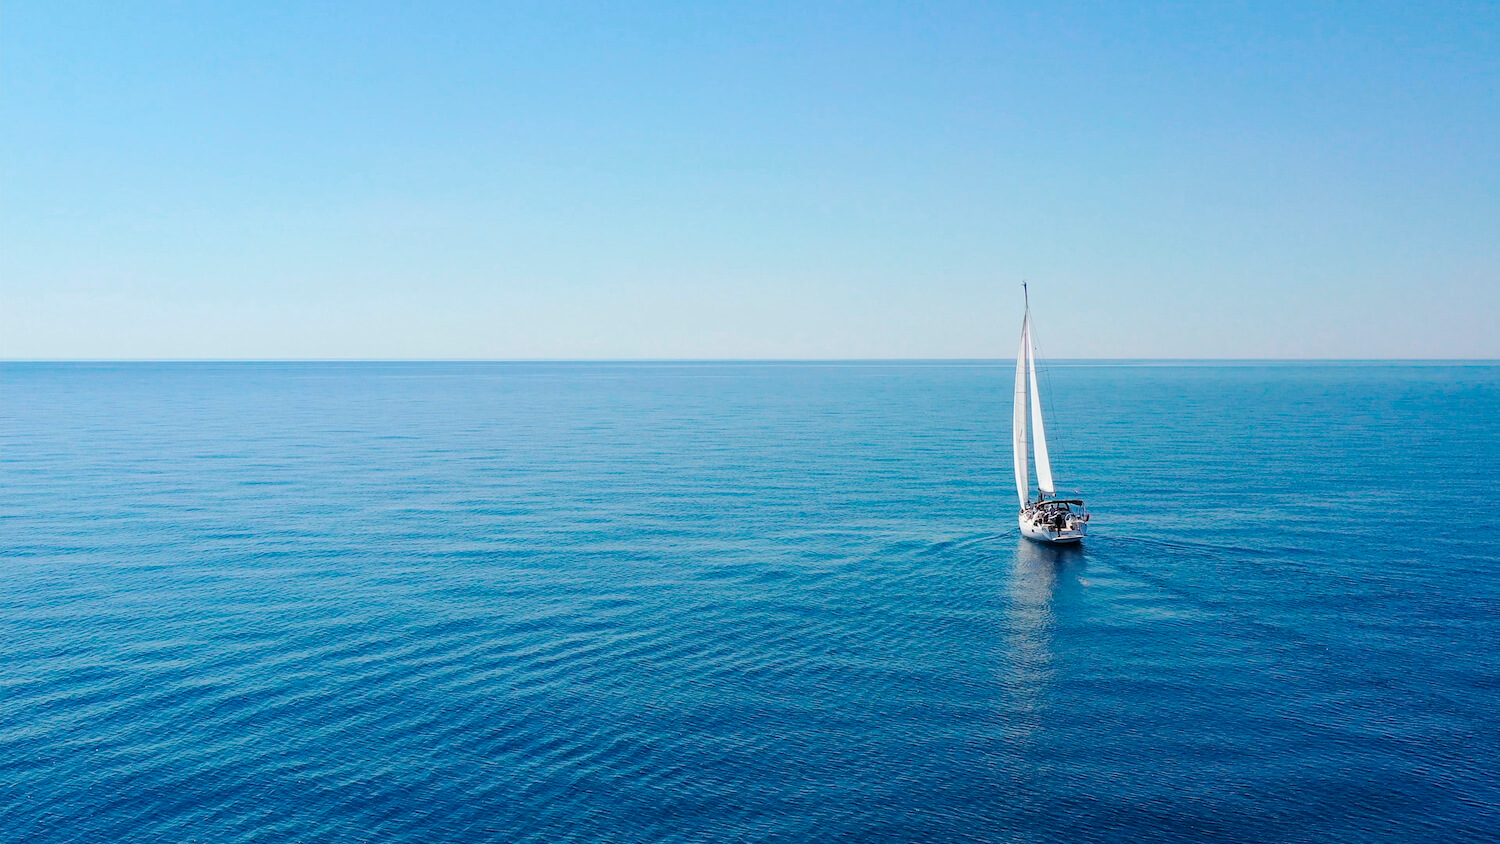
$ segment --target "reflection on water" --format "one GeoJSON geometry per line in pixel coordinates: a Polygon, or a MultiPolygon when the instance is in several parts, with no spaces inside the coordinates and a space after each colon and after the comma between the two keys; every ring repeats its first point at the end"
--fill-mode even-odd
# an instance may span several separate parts
{"type": "Polygon", "coordinates": [[[1014,735],[1029,735],[1038,730],[1053,680],[1053,637],[1056,601],[1060,592],[1071,592],[1078,585],[1077,574],[1083,565],[1083,549],[1079,546],[1050,546],[1019,537],[1007,586],[1007,634],[1009,661],[1005,685],[1010,692],[1014,735]]]}

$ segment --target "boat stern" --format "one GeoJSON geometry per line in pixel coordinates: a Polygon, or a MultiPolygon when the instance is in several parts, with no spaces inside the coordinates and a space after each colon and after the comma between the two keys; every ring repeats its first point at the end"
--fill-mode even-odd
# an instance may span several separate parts
{"type": "Polygon", "coordinates": [[[1083,508],[1083,501],[1069,501],[1047,500],[1033,504],[1021,510],[1018,516],[1018,523],[1021,533],[1028,538],[1054,544],[1070,544],[1080,542],[1087,534],[1088,513],[1083,508]]]}

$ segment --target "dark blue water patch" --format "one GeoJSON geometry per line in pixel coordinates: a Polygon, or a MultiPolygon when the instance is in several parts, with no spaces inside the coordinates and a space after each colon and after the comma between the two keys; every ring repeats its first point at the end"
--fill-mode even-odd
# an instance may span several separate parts
{"type": "Polygon", "coordinates": [[[1067,364],[1048,368],[1049,424],[1061,486],[1082,490],[1096,515],[1085,546],[1047,549],[1016,537],[1009,450],[1011,364],[6,364],[0,368],[0,642],[0,836],[14,841],[1206,841],[1486,841],[1498,838],[1500,630],[1500,368],[1493,364],[1067,364]]]}

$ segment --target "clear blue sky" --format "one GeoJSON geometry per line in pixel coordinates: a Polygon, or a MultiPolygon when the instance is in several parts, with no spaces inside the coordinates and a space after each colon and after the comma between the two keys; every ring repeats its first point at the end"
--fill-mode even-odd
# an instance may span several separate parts
{"type": "Polygon", "coordinates": [[[1008,357],[1014,353],[1022,277],[1030,280],[1044,353],[1069,357],[1500,357],[1500,4],[1337,3],[758,4],[538,5],[381,3],[16,3],[0,15],[0,356],[11,358],[769,358],[1008,357]]]}

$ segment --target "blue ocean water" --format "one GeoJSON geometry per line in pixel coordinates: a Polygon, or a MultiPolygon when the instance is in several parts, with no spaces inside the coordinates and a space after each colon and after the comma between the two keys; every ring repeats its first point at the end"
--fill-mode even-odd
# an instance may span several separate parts
{"type": "Polygon", "coordinates": [[[1018,538],[1009,458],[1010,362],[938,364],[5,364],[0,370],[0,839],[10,842],[1308,841],[1312,842],[1500,840],[1500,364],[1056,364],[1049,370],[1050,430],[1061,487],[1083,492],[1095,516],[1084,547],[1052,550],[1018,538]]]}

